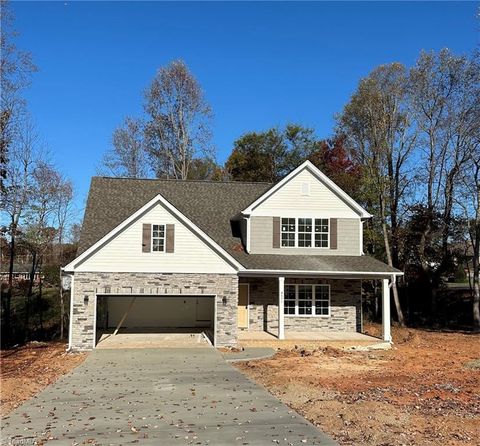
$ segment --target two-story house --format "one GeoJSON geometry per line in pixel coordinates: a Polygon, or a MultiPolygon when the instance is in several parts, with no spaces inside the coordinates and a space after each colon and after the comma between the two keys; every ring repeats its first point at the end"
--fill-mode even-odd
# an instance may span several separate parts
{"type": "Polygon", "coordinates": [[[78,257],[63,269],[63,274],[72,276],[69,349],[88,350],[95,347],[97,328],[157,328],[161,329],[196,328],[209,332],[215,346],[235,345],[240,330],[267,331],[284,340],[290,332],[361,331],[362,279],[383,279],[383,339],[390,342],[390,283],[402,272],[363,254],[363,222],[372,216],[313,165],[307,161],[276,184],[259,183],[150,180],[94,177],[92,181],[85,212],[78,257]]]}

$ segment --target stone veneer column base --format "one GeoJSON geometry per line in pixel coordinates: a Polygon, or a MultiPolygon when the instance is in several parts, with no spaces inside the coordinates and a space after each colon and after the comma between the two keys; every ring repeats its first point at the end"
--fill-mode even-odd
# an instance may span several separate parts
{"type": "Polygon", "coordinates": [[[216,346],[234,346],[237,342],[238,277],[234,274],[140,273],[104,273],[78,272],[74,274],[72,329],[70,350],[75,351],[85,351],[93,349],[95,340],[96,296],[108,294],[143,295],[209,295],[216,296],[216,346]]]}

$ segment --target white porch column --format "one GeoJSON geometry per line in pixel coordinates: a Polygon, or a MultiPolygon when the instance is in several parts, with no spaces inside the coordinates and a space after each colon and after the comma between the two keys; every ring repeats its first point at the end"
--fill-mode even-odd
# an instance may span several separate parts
{"type": "Polygon", "coordinates": [[[382,294],[382,314],[383,336],[383,340],[387,342],[392,342],[391,333],[391,323],[390,300],[390,294],[389,279],[383,279],[382,294]]]}
{"type": "Polygon", "coordinates": [[[281,340],[285,339],[284,326],[284,289],[285,277],[278,277],[278,289],[279,293],[278,306],[278,339],[281,340]]]}

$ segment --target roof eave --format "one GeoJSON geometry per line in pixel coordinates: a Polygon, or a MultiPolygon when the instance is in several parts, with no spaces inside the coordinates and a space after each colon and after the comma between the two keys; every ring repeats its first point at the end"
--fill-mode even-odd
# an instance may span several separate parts
{"type": "Polygon", "coordinates": [[[238,272],[238,276],[249,277],[270,277],[289,276],[291,277],[306,276],[346,278],[358,278],[356,279],[367,278],[372,279],[385,278],[393,276],[397,277],[405,275],[400,271],[383,271],[379,272],[371,271],[329,271],[307,270],[290,270],[268,269],[249,269],[247,268],[238,272]]]}

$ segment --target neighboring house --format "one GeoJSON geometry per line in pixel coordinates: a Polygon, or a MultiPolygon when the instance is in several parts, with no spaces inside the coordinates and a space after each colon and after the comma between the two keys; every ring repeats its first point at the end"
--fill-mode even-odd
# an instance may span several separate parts
{"type": "Polygon", "coordinates": [[[97,328],[115,328],[130,307],[123,327],[204,327],[210,330],[215,346],[236,345],[239,330],[268,331],[283,339],[288,332],[337,331],[361,331],[361,279],[383,279],[384,340],[391,341],[389,285],[402,272],[363,254],[363,222],[372,216],[307,160],[277,184],[258,183],[128,179],[95,177],[91,183],[77,258],[63,269],[63,274],[71,276],[72,289],[69,348],[73,350],[88,350],[95,346],[97,328]]]}

